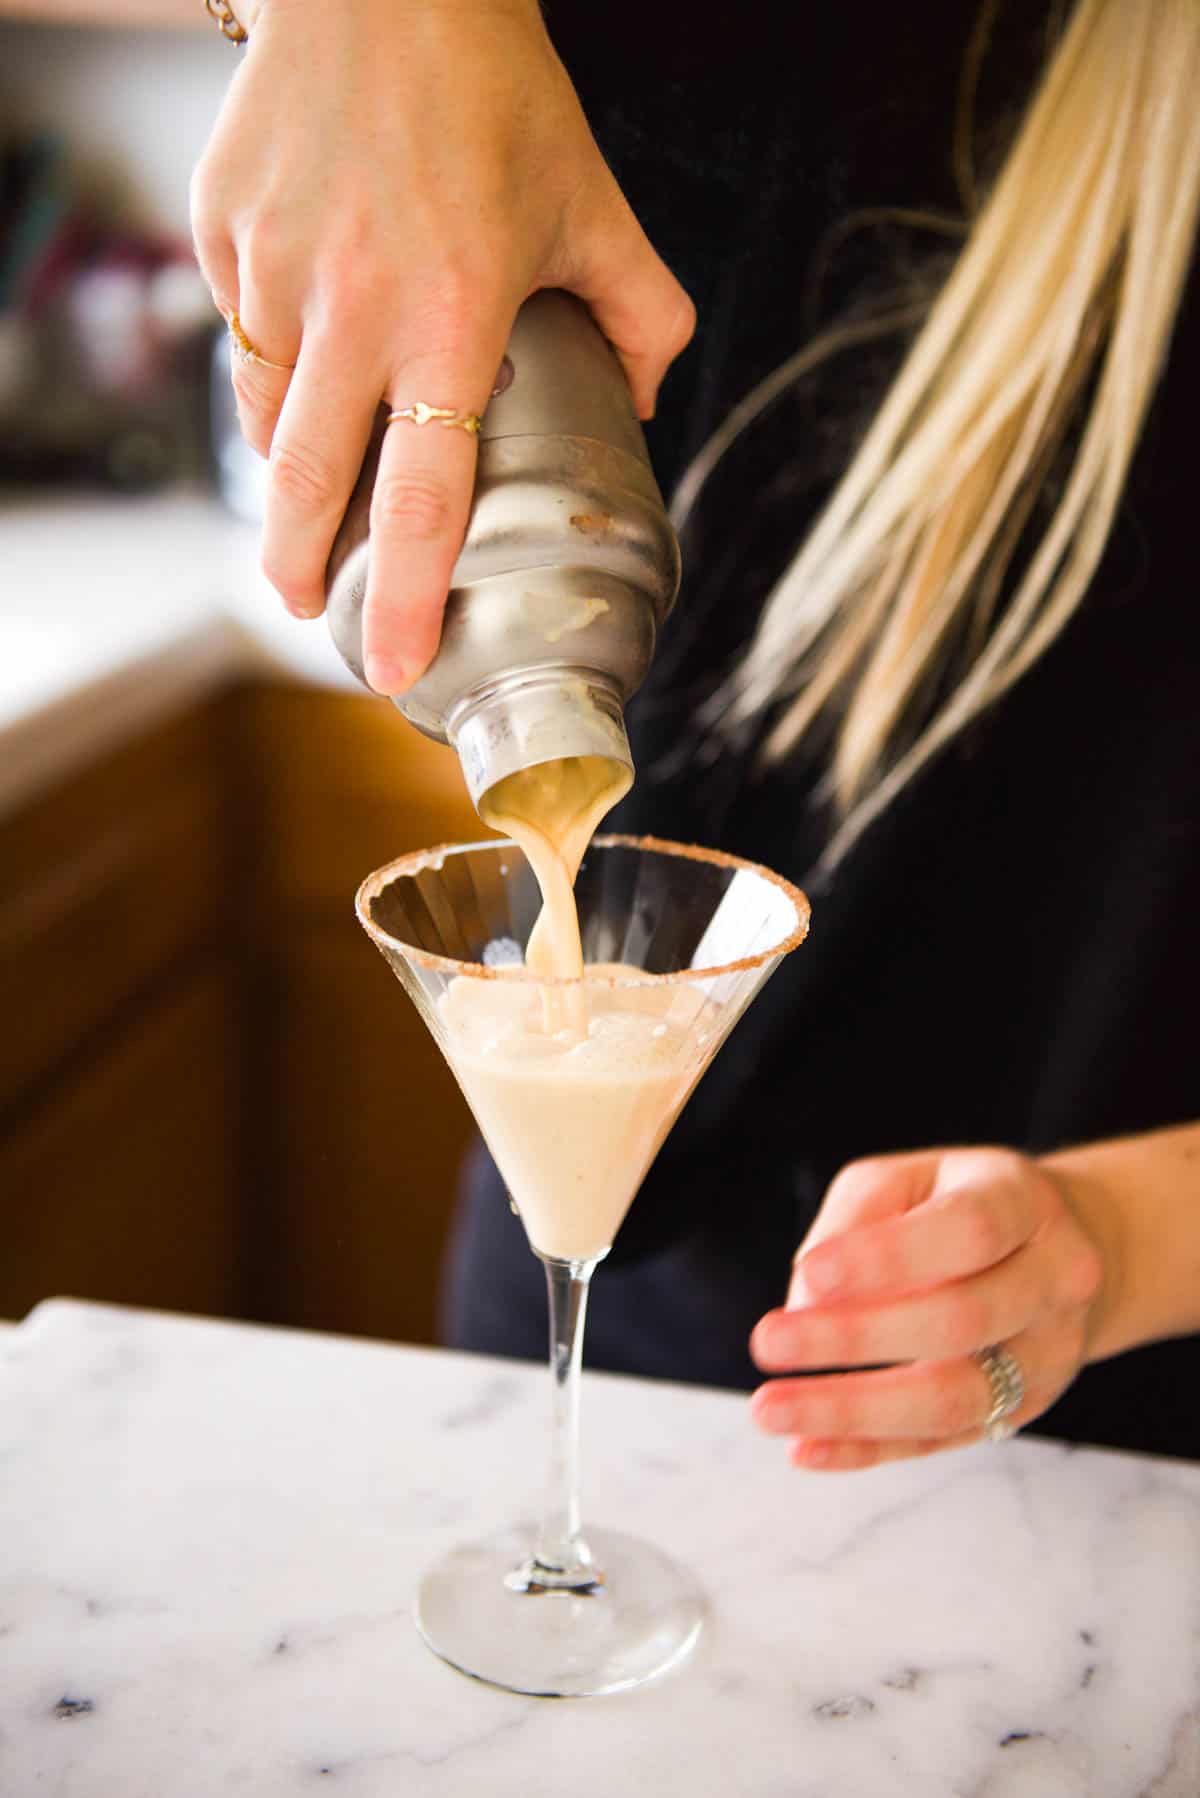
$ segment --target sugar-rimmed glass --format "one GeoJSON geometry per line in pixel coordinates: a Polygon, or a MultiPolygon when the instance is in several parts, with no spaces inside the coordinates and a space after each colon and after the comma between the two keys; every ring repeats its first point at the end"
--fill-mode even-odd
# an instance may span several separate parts
{"type": "Polygon", "coordinates": [[[553,1409],[549,1482],[541,1524],[455,1549],[425,1575],[417,1600],[417,1625],[432,1650],[465,1673],[513,1691],[549,1696],[599,1695],[632,1687],[674,1665],[690,1651],[703,1624],[703,1597],[693,1577],[659,1548],[631,1536],[582,1529],[579,1499],[579,1381],[588,1286],[656,1152],[721,1044],[770,974],[807,933],[808,903],[800,890],[768,870],[720,852],[646,839],[604,836],[591,843],[575,886],[586,964],[583,981],[544,980],[519,964],[541,906],[537,885],[521,851],[507,840],[440,848],[405,856],[368,877],[357,894],[357,915],[416,1004],[468,1100],[509,1187],[547,1276],[553,1409]],[[536,1004],[551,1027],[567,999],[612,1019],[651,1005],[664,1026],[653,1072],[589,1065],[588,1046],[550,1038],[535,1070],[514,1069],[469,1047],[455,1023],[460,981],[482,983],[465,991],[480,1003],[536,1004]]]}

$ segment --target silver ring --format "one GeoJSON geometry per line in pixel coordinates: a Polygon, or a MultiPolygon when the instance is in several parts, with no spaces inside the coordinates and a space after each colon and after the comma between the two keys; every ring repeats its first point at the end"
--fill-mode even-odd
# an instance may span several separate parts
{"type": "Polygon", "coordinates": [[[982,1427],[985,1438],[992,1442],[1000,1441],[1014,1434],[1014,1427],[1006,1421],[1020,1408],[1025,1396],[1025,1381],[1020,1365],[1012,1354],[1001,1345],[992,1345],[974,1353],[972,1358],[988,1380],[990,1391],[990,1408],[982,1427]]]}

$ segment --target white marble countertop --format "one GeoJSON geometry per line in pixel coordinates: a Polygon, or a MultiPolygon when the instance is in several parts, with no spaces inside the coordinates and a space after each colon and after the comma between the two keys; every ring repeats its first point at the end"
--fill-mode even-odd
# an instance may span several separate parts
{"type": "Polygon", "coordinates": [[[240,672],[271,669],[332,686],[358,688],[335,654],[323,624],[292,620],[258,570],[258,530],[233,518],[213,494],[183,489],[146,497],[64,493],[12,494],[0,499],[0,812],[13,807],[87,759],[240,672]]]}
{"type": "Polygon", "coordinates": [[[455,1675],[420,1644],[409,1617],[418,1572],[448,1545],[530,1512],[537,1499],[547,1396],[541,1370],[479,1358],[53,1301],[0,1337],[0,1790],[6,1798],[283,1798],[326,1790],[353,1798],[582,1798],[681,1791],[697,1798],[1195,1798],[1200,1789],[1200,1467],[1020,1441],[852,1476],[803,1475],[787,1467],[780,1445],[753,1432],[740,1396],[598,1375],[585,1380],[585,1516],[668,1544],[701,1575],[711,1609],[700,1647],[683,1669],[625,1696],[559,1703],[513,1697],[455,1675]]]}

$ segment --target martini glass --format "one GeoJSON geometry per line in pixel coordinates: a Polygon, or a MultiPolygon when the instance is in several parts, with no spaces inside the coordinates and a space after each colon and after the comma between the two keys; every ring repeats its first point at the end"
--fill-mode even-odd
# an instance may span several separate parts
{"type": "Polygon", "coordinates": [[[510,1531],[454,1550],[426,1574],[418,1594],[416,1624],[429,1646],[453,1667],[504,1689],[543,1696],[597,1695],[629,1688],[665,1671],[690,1652],[702,1625],[705,1605],[693,1577],[656,1546],[626,1535],[582,1529],[579,1498],[579,1386],[588,1284],[666,1135],[724,1039],[779,962],[806,934],[809,907],[803,894],[773,873],[729,855],[652,840],[611,836],[594,839],[581,865],[575,890],[586,964],[582,982],[547,980],[523,968],[523,951],[540,911],[540,891],[520,849],[506,840],[409,854],[368,877],[357,894],[357,915],[415,1003],[465,1094],[547,1274],[553,1421],[548,1488],[540,1527],[510,1531]],[[581,986],[588,1023],[586,1037],[559,1028],[581,986]]]}

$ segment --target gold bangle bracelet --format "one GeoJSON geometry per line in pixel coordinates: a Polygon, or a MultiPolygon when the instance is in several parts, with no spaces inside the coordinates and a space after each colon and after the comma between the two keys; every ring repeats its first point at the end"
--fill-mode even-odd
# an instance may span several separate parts
{"type": "Polygon", "coordinates": [[[215,21],[223,35],[233,44],[240,45],[248,42],[248,34],[237,18],[227,0],[205,0],[206,10],[215,21]]]}

